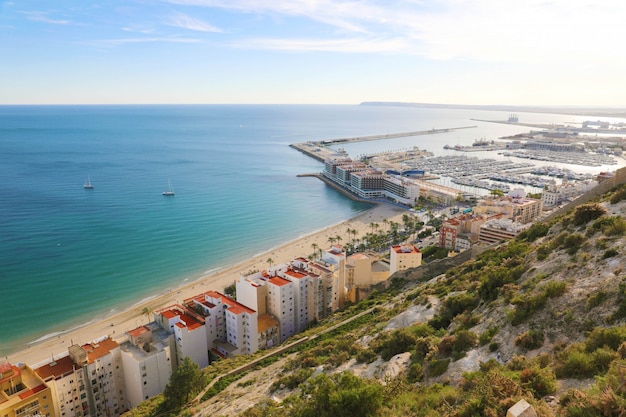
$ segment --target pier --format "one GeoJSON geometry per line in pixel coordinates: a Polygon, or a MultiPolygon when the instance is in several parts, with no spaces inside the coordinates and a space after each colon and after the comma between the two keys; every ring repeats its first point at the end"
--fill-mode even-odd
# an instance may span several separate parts
{"type": "Polygon", "coordinates": [[[346,155],[342,152],[328,148],[333,145],[339,145],[341,144],[390,139],[426,135],[445,133],[463,129],[474,128],[478,126],[466,126],[464,127],[459,127],[407,132],[381,134],[375,135],[330,139],[315,141],[310,141],[299,143],[294,143],[289,146],[319,161],[323,162],[329,158],[339,158],[346,155]]]}

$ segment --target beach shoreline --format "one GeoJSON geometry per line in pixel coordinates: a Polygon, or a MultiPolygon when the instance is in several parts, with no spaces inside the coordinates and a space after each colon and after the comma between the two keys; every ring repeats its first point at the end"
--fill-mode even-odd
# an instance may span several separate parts
{"type": "Polygon", "coordinates": [[[407,210],[390,204],[378,203],[371,208],[349,219],[310,233],[223,268],[214,268],[213,272],[203,275],[196,279],[184,282],[177,286],[162,292],[145,297],[132,303],[126,308],[122,307],[120,311],[94,318],[94,320],[61,332],[49,333],[32,342],[25,348],[8,354],[4,359],[13,364],[24,363],[32,367],[56,357],[65,356],[71,344],[85,344],[108,336],[120,341],[127,332],[152,320],[143,311],[154,311],[182,301],[206,291],[213,290],[222,292],[244,273],[254,270],[262,270],[267,267],[266,259],[272,258],[274,264],[286,263],[298,257],[306,257],[312,252],[313,243],[322,249],[330,246],[329,238],[341,237],[347,240],[346,228],[356,229],[358,237],[365,235],[370,229],[372,223],[380,223],[385,219],[402,223],[402,216],[407,210]]]}

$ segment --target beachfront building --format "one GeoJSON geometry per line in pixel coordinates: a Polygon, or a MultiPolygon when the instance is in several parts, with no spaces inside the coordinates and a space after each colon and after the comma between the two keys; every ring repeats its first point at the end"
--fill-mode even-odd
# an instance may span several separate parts
{"type": "Polygon", "coordinates": [[[0,416],[7,417],[20,417],[31,416],[58,417],[62,416],[55,411],[53,396],[51,389],[37,373],[27,366],[22,364],[18,366],[5,362],[0,362],[0,416]]]}
{"type": "Polygon", "coordinates": [[[332,265],[334,273],[333,280],[333,302],[331,311],[334,311],[343,307],[345,302],[346,280],[345,274],[346,258],[346,254],[343,250],[343,246],[336,244],[327,249],[322,252],[321,260],[327,265],[332,265]]]}
{"type": "Polygon", "coordinates": [[[525,224],[519,223],[507,218],[503,218],[499,219],[493,219],[486,222],[480,227],[479,239],[480,243],[488,244],[492,244],[511,239],[530,227],[530,223],[525,224]]]}
{"type": "Polygon", "coordinates": [[[159,310],[154,313],[155,320],[161,327],[174,336],[175,344],[175,362],[174,369],[182,364],[185,357],[188,357],[201,368],[208,366],[209,362],[208,348],[204,318],[194,312],[180,305],[176,304],[159,310]]]}
{"type": "Polygon", "coordinates": [[[395,246],[392,246],[390,250],[390,275],[393,275],[395,272],[417,267],[421,265],[422,261],[422,254],[416,246],[412,245],[399,245],[395,246]]]}
{"type": "Polygon", "coordinates": [[[184,301],[184,306],[202,317],[206,322],[204,338],[210,352],[217,358],[226,358],[241,354],[251,354],[259,350],[258,315],[256,311],[217,291],[208,291],[184,301]]]}
{"type": "Polygon", "coordinates": [[[267,279],[267,309],[269,313],[277,319],[280,324],[280,341],[282,342],[295,334],[294,291],[294,283],[284,278],[277,276],[272,276],[267,279]]]}
{"type": "Polygon", "coordinates": [[[172,349],[174,345],[174,336],[160,327],[155,321],[127,332],[128,340],[120,345],[124,377],[124,382],[126,389],[126,401],[129,409],[137,407],[140,403],[163,392],[173,371],[172,367],[176,363],[171,359],[174,355],[172,349]]]}
{"type": "Polygon", "coordinates": [[[354,162],[349,159],[334,159],[325,161],[325,167],[322,175],[329,180],[359,197],[366,199],[385,199],[409,206],[414,204],[418,199],[420,195],[420,187],[418,182],[400,175],[388,174],[371,168],[360,162],[354,162]]]}

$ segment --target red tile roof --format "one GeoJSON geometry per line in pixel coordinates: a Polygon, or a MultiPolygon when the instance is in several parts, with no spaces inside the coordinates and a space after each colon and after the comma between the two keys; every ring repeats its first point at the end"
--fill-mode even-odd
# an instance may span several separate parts
{"type": "Polygon", "coordinates": [[[96,343],[86,344],[81,347],[87,352],[87,354],[89,363],[92,363],[96,360],[110,353],[110,351],[116,348],[120,345],[112,339],[108,338],[103,340],[96,343]]]}
{"type": "Polygon", "coordinates": [[[47,380],[51,378],[59,379],[69,373],[73,372],[75,365],[73,361],[69,356],[66,356],[55,360],[34,370],[43,380],[47,380]]]}
{"type": "Polygon", "coordinates": [[[279,286],[283,286],[291,283],[291,282],[283,278],[279,277],[273,277],[268,281],[274,285],[279,286]]]}

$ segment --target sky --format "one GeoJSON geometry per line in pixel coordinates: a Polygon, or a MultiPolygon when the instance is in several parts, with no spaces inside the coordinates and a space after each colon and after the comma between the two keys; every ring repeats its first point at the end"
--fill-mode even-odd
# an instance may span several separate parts
{"type": "Polygon", "coordinates": [[[389,101],[452,104],[626,106],[626,53],[622,47],[626,37],[626,2],[620,0],[203,0],[0,0],[0,104],[121,104],[206,103],[357,104],[364,101],[389,101]]]}

